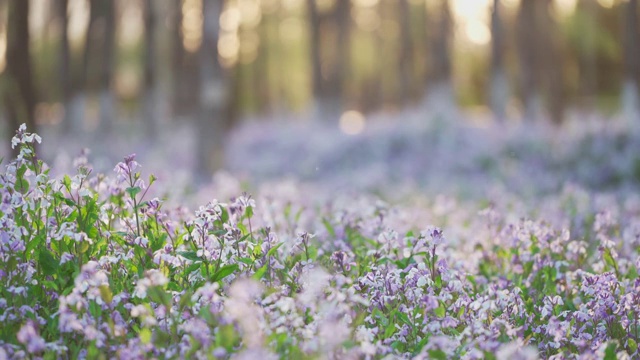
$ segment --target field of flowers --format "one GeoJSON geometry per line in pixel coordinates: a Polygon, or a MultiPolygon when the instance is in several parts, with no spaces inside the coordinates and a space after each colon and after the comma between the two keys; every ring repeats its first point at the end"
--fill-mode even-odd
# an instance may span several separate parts
{"type": "MultiPolygon", "coordinates": [[[[75,173],[57,174],[35,154],[34,145],[42,140],[22,127],[11,144],[21,150],[18,158],[4,161],[0,184],[0,358],[63,358],[344,359],[410,358],[423,359],[629,359],[638,357],[640,302],[640,194],[637,190],[638,137],[626,131],[587,131],[572,137],[559,138],[515,131],[496,141],[471,129],[439,137],[427,130],[398,134],[384,129],[364,134],[359,147],[348,141],[323,148],[320,140],[285,134],[289,142],[272,140],[294,156],[316,156],[317,173],[312,165],[288,170],[293,162],[268,157],[268,151],[255,152],[234,163],[238,170],[268,180],[277,171],[304,181],[263,183],[246,193],[232,180],[214,182],[206,191],[219,199],[205,198],[194,211],[163,195],[172,187],[151,176],[143,178],[135,155],[128,155],[109,172],[95,172],[84,154],[74,160],[75,173]],[[431,194],[446,182],[482,189],[470,195],[431,194]],[[425,179],[428,172],[439,172],[439,183],[416,180],[412,192],[395,193],[402,179],[425,179]],[[340,188],[350,178],[359,188],[328,193],[315,180],[340,188]],[[302,142],[321,149],[306,155],[302,142]],[[387,175],[375,183],[370,177],[379,172],[387,175]]],[[[247,141],[246,151],[271,147],[247,141]]]]}

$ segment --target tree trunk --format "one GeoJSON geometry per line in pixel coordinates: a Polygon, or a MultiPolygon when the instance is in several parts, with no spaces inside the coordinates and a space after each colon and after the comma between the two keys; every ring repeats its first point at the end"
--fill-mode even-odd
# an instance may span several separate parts
{"type": "Polygon", "coordinates": [[[347,97],[345,86],[348,74],[350,59],[350,50],[351,18],[350,14],[351,8],[350,0],[338,0],[335,11],[335,20],[338,33],[337,36],[337,52],[336,54],[334,75],[331,83],[331,87],[324,96],[330,98],[332,105],[336,107],[332,111],[338,115],[335,117],[336,122],[344,109],[347,97]]]}
{"type": "Polygon", "coordinates": [[[584,37],[585,41],[584,46],[581,50],[579,61],[580,67],[580,89],[583,105],[587,110],[592,110],[596,100],[597,72],[597,57],[596,48],[598,21],[596,12],[598,5],[596,0],[586,0],[578,3],[579,9],[585,16],[587,25],[585,28],[584,37]]]}
{"type": "Polygon", "coordinates": [[[59,64],[59,79],[62,89],[62,101],[64,108],[64,117],[62,121],[61,127],[64,134],[68,134],[72,127],[70,110],[72,93],[72,80],[70,70],[71,57],[69,39],[67,31],[68,31],[69,18],[68,13],[68,0],[57,0],[56,3],[58,16],[61,22],[59,64]]]}
{"type": "Polygon", "coordinates": [[[86,29],[81,63],[76,71],[70,74],[72,79],[71,84],[71,98],[68,108],[65,108],[65,112],[69,121],[69,130],[68,134],[75,135],[82,134],[84,131],[86,111],[86,100],[88,88],[88,78],[90,70],[91,58],[91,54],[95,45],[95,40],[93,35],[96,21],[98,17],[98,12],[96,8],[96,0],[89,0],[89,21],[86,29]]]}
{"type": "Polygon", "coordinates": [[[638,0],[628,0],[627,4],[622,7],[625,14],[625,21],[624,54],[625,72],[622,99],[622,104],[623,116],[628,123],[636,125],[640,120],[640,111],[638,89],[638,80],[640,76],[640,50],[639,46],[640,42],[638,31],[638,18],[637,14],[638,8],[638,0]]]}
{"type": "Polygon", "coordinates": [[[407,104],[411,102],[414,94],[413,91],[413,84],[412,79],[414,75],[414,57],[413,40],[411,34],[411,12],[410,5],[408,0],[400,0],[399,5],[399,20],[401,28],[401,46],[400,55],[398,60],[400,81],[400,104],[407,104]]]}
{"type": "Polygon", "coordinates": [[[183,20],[182,13],[182,0],[173,0],[172,5],[173,16],[172,25],[173,28],[171,32],[172,36],[172,55],[171,64],[172,70],[172,88],[171,92],[172,114],[175,120],[177,116],[182,114],[184,110],[182,106],[182,96],[184,93],[184,87],[183,66],[185,59],[185,51],[183,42],[182,25],[183,20]]]}
{"type": "Polygon", "coordinates": [[[536,25],[536,3],[541,0],[521,0],[519,11],[517,17],[517,45],[520,70],[521,95],[523,106],[523,116],[525,121],[534,121],[540,117],[540,111],[539,78],[540,76],[538,63],[539,49],[538,45],[539,41],[537,34],[539,30],[536,25]]]}
{"type": "Polygon", "coordinates": [[[508,81],[504,65],[504,33],[501,16],[500,4],[500,0],[494,0],[491,16],[491,31],[492,35],[491,54],[492,54],[491,61],[492,78],[491,83],[491,107],[494,115],[497,121],[504,122],[506,115],[506,109],[509,93],[508,81]]]}
{"type": "Polygon", "coordinates": [[[105,23],[103,38],[103,46],[101,70],[100,89],[100,128],[102,132],[113,132],[115,116],[115,99],[112,87],[112,82],[114,73],[115,57],[115,5],[113,0],[101,0],[101,8],[105,23]]]}
{"type": "Polygon", "coordinates": [[[319,14],[314,0],[307,0],[311,30],[311,39],[310,39],[312,70],[313,95],[314,101],[312,114],[314,119],[336,123],[344,107],[343,101],[345,96],[344,82],[348,72],[350,31],[351,26],[350,17],[350,0],[336,0],[333,11],[329,14],[319,14]],[[324,53],[327,49],[324,37],[330,29],[335,32],[335,43],[331,53],[324,53]]]}
{"type": "Polygon", "coordinates": [[[563,122],[564,116],[564,102],[565,98],[562,48],[559,37],[554,35],[560,32],[557,24],[551,14],[552,12],[553,0],[546,0],[538,2],[540,9],[539,25],[541,46],[538,50],[538,54],[545,54],[540,60],[541,71],[545,84],[545,92],[547,105],[550,119],[555,124],[559,124],[563,122]]]}
{"type": "Polygon", "coordinates": [[[447,0],[441,0],[439,7],[439,15],[437,21],[437,27],[435,36],[431,40],[431,49],[429,77],[432,84],[427,96],[427,107],[435,116],[438,121],[455,111],[455,105],[452,80],[451,77],[452,73],[451,50],[453,30],[453,21],[449,1],[447,0]]]}
{"type": "MultiPolygon", "coordinates": [[[[8,7],[6,60],[4,98],[9,126],[8,133],[10,139],[21,124],[25,123],[29,132],[37,132],[34,114],[35,114],[36,96],[33,79],[29,49],[30,40],[29,27],[29,0],[9,0],[8,7]]],[[[17,149],[13,149],[12,155],[17,155],[17,149]]]]}
{"type": "Polygon", "coordinates": [[[321,109],[319,107],[318,101],[322,94],[323,82],[321,64],[321,40],[320,33],[321,21],[316,4],[316,0],[307,0],[307,5],[309,18],[310,34],[310,43],[309,41],[311,63],[312,85],[313,107],[312,111],[314,119],[317,121],[323,114],[320,113],[321,109]]]}
{"type": "Polygon", "coordinates": [[[219,61],[217,47],[220,31],[219,19],[223,8],[223,0],[203,0],[203,36],[199,54],[201,86],[199,99],[200,105],[200,116],[198,129],[197,172],[201,180],[209,180],[213,172],[221,168],[224,163],[224,125],[228,109],[227,104],[228,100],[227,85],[223,70],[219,61]]]}
{"type": "Polygon", "coordinates": [[[154,0],[145,0],[145,34],[144,79],[144,113],[143,117],[144,121],[145,132],[148,138],[152,140],[156,140],[158,133],[158,122],[160,114],[158,110],[159,103],[158,98],[157,77],[157,73],[156,32],[156,18],[154,0]]]}

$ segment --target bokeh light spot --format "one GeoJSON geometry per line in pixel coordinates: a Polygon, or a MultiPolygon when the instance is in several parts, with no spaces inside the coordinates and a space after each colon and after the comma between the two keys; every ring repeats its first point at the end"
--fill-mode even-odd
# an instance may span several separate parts
{"type": "Polygon", "coordinates": [[[365,126],[365,119],[364,115],[357,111],[350,110],[352,111],[347,111],[341,116],[339,126],[341,131],[346,134],[351,135],[356,135],[360,133],[364,130],[365,126]]]}

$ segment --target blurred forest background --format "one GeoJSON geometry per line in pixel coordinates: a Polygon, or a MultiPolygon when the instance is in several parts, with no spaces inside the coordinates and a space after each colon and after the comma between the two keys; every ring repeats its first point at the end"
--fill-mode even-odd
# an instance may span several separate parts
{"type": "Polygon", "coordinates": [[[69,137],[92,133],[105,136],[123,124],[135,124],[141,136],[151,140],[169,124],[190,123],[196,128],[201,147],[199,164],[211,170],[221,165],[218,155],[226,131],[239,123],[264,119],[294,119],[335,123],[346,133],[358,133],[363,116],[375,112],[391,113],[409,107],[423,107],[435,115],[453,108],[469,117],[478,116],[499,121],[545,121],[560,124],[570,114],[619,114],[638,120],[638,84],[640,80],[640,49],[637,0],[0,0],[0,86],[5,138],[9,140],[19,123],[27,123],[31,131],[48,126],[69,137]]]}

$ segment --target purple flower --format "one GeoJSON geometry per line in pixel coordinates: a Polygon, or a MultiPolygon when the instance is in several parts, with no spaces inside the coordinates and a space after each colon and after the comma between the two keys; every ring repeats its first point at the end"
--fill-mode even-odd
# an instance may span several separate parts
{"type": "Polygon", "coordinates": [[[17,340],[21,343],[26,346],[28,352],[32,354],[40,353],[45,350],[46,344],[44,339],[40,337],[38,333],[34,322],[30,320],[23,325],[17,334],[17,340]]]}
{"type": "Polygon", "coordinates": [[[118,163],[114,169],[117,175],[118,182],[123,182],[128,181],[135,171],[137,169],[140,167],[140,164],[135,160],[136,154],[132,154],[125,157],[123,162],[118,163]]]}

